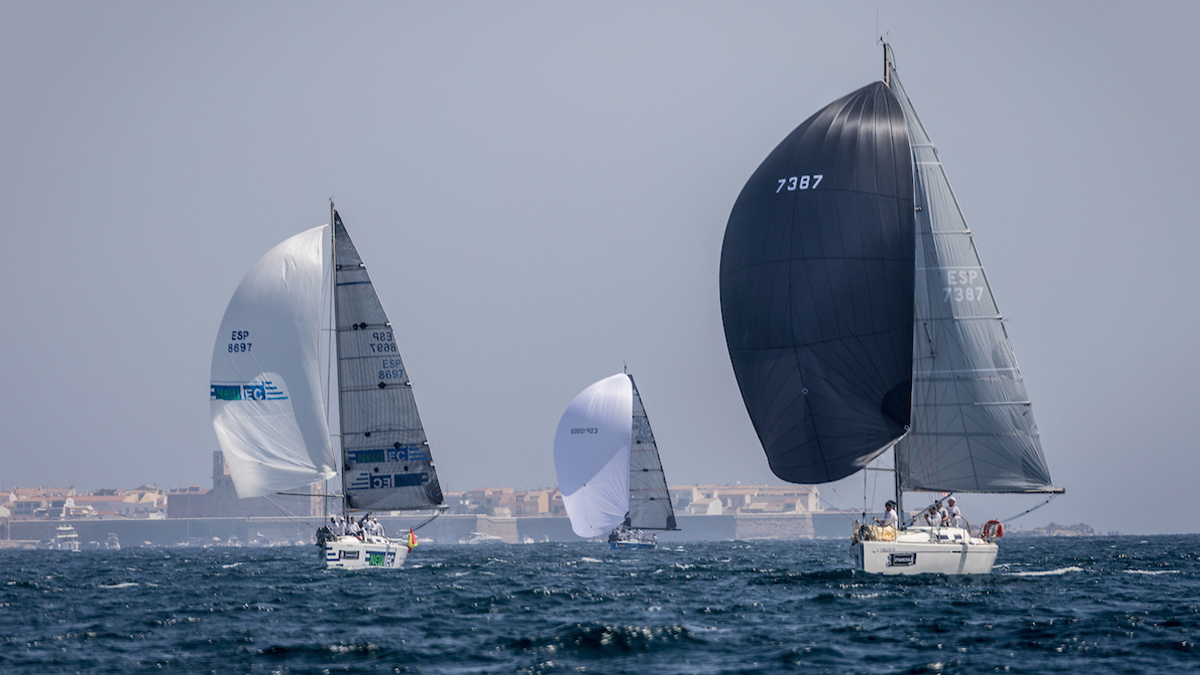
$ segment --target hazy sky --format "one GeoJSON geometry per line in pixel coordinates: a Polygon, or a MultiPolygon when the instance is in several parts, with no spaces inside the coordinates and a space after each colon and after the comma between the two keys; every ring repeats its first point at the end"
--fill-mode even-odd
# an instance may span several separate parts
{"type": "MultiPolygon", "coordinates": [[[[281,239],[328,221],[328,198],[334,197],[396,329],[444,488],[553,486],[552,441],[559,416],[579,390],[627,365],[637,378],[671,483],[775,482],[741,401],[724,342],[718,298],[718,262],[726,219],[744,182],[775,145],[814,111],[883,75],[877,29],[888,32],[904,84],[934,141],[969,222],[1024,374],[1054,482],[1068,493],[1018,523],[1087,522],[1101,532],[1197,532],[1195,423],[1200,407],[1198,232],[1200,177],[1195,3],[671,3],[0,3],[0,189],[5,217],[0,303],[0,485],[69,484],[82,488],[209,483],[213,434],[208,391],[211,352],[225,305],[250,265],[281,239]]],[[[1009,516],[1037,502],[1029,497],[965,497],[967,517],[1009,516]]],[[[821,488],[829,506],[861,507],[864,479],[858,476],[821,488]]],[[[867,487],[876,506],[891,492],[886,477],[867,487]]]]}

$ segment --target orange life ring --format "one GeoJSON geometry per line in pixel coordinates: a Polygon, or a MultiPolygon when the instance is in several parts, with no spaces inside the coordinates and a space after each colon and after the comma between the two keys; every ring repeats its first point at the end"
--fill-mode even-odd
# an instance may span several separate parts
{"type": "Polygon", "coordinates": [[[988,520],[982,528],[983,537],[988,539],[999,538],[1003,536],[1004,528],[1002,523],[997,520],[988,520]]]}

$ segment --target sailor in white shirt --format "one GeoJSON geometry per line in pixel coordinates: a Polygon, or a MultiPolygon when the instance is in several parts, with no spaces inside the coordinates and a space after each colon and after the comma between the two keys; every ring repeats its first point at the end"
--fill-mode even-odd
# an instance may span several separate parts
{"type": "Polygon", "coordinates": [[[896,511],[896,503],[890,500],[885,503],[885,515],[883,519],[876,518],[874,519],[876,523],[885,527],[889,526],[898,529],[898,517],[896,511]]]}
{"type": "Polygon", "coordinates": [[[947,501],[946,511],[948,516],[947,524],[956,527],[964,527],[965,521],[961,515],[960,509],[956,506],[956,502],[955,498],[951,496],[947,501]]]}

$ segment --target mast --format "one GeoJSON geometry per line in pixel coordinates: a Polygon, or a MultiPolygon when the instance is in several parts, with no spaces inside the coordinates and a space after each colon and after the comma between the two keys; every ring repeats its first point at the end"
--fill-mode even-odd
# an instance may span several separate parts
{"type": "Polygon", "coordinates": [[[890,70],[888,66],[888,55],[889,45],[881,36],[880,41],[883,48],[884,65],[884,75],[883,79],[884,83],[890,86],[891,85],[890,70]]]}
{"type": "MultiPolygon", "coordinates": [[[[334,345],[335,349],[331,359],[331,370],[337,372],[336,366],[341,348],[341,337],[338,318],[337,283],[337,251],[335,230],[336,208],[331,197],[330,202],[330,219],[329,224],[331,256],[332,325],[334,336],[334,345]]],[[[342,476],[342,485],[341,514],[344,520],[347,515],[346,501],[348,492],[345,485],[345,475],[344,468],[345,462],[342,438],[342,397],[340,383],[338,389],[339,418],[338,437],[338,471],[342,476]]],[[[332,377],[329,384],[332,386],[332,377]]]]}

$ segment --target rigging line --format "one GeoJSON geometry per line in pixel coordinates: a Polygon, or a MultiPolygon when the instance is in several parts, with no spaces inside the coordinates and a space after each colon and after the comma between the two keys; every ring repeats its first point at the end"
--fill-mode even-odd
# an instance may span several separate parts
{"type": "Polygon", "coordinates": [[[1003,520],[1010,522],[1030,513],[1033,511],[1038,509],[1047,504],[1062,493],[1054,493],[1041,503],[1014,516],[1003,520]]]}
{"type": "Polygon", "coordinates": [[[431,522],[443,513],[440,511],[436,511],[432,516],[415,527],[411,528],[414,532],[420,529],[431,522]]]}
{"type": "MultiPolygon", "coordinates": [[[[266,495],[262,497],[288,520],[292,521],[294,525],[299,525],[308,528],[310,524],[300,519],[280,504],[266,495]]],[[[291,542],[290,538],[281,525],[278,518],[275,518],[273,523],[275,527],[284,540],[291,542]]]]}
{"type": "Polygon", "coordinates": [[[283,517],[291,521],[295,524],[307,526],[310,524],[294,514],[285,507],[274,500],[269,497],[271,496],[264,495],[263,498],[269,503],[279,510],[283,517]]]}
{"type": "MultiPolygon", "coordinates": [[[[824,503],[848,521],[853,522],[853,517],[845,512],[850,511],[850,510],[841,507],[822,497],[818,494],[818,500],[824,503]]],[[[838,496],[839,499],[844,499],[836,490],[830,487],[831,492],[838,496]]]]}
{"type": "Polygon", "coordinates": [[[865,523],[868,500],[868,472],[864,471],[863,473],[864,479],[863,503],[862,516],[865,523]]]}

